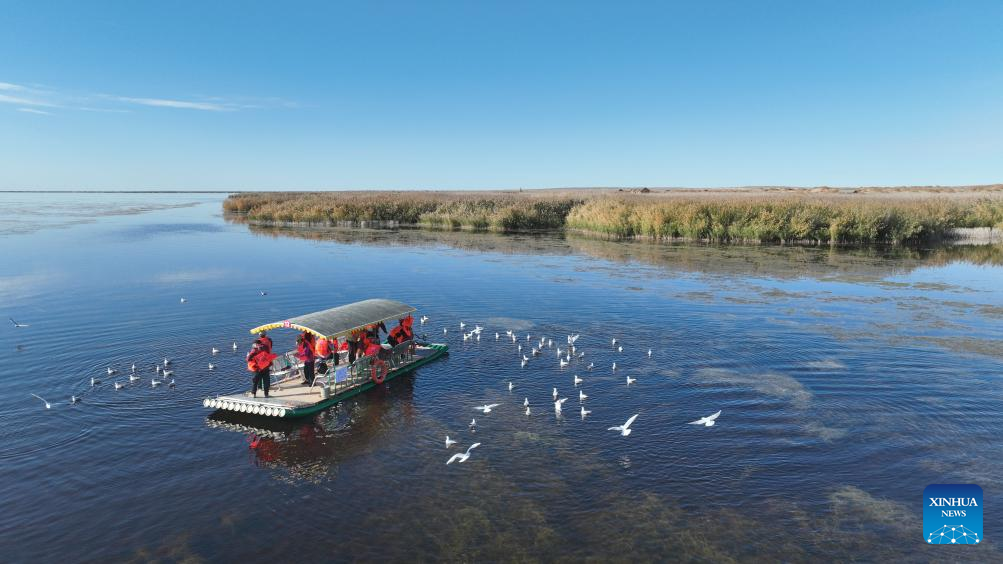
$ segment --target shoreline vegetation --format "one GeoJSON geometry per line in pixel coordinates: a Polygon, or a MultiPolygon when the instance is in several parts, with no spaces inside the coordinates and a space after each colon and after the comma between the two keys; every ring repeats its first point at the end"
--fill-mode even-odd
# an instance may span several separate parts
{"type": "Polygon", "coordinates": [[[261,225],[298,225],[392,227],[416,227],[445,230],[495,231],[504,233],[560,230],[605,238],[753,243],[816,244],[917,244],[964,238],[997,241],[1003,228],[1003,185],[963,187],[837,188],[801,188],[767,187],[720,189],[560,189],[513,191],[457,191],[248,192],[231,194],[222,205],[229,218],[261,225]]]}

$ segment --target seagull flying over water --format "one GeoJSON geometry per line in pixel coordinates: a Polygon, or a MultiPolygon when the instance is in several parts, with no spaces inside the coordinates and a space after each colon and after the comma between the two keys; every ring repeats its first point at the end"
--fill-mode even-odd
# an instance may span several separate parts
{"type": "Polygon", "coordinates": [[[447,461],[446,465],[453,463],[454,461],[461,463],[466,461],[470,456],[471,451],[475,448],[481,445],[481,443],[474,443],[463,453],[456,453],[447,461]]]}
{"type": "Polygon", "coordinates": [[[445,440],[445,444],[446,448],[448,448],[453,445],[457,443],[457,441],[455,440],[450,439],[447,434],[445,440]]]}
{"type": "Polygon", "coordinates": [[[632,431],[630,427],[639,414],[635,414],[626,421],[625,424],[608,428],[608,430],[612,430],[619,431],[622,436],[626,436],[630,435],[632,431]]]}
{"type": "Polygon", "coordinates": [[[555,412],[557,414],[561,414],[562,410],[562,406],[565,401],[567,401],[567,398],[562,398],[554,402],[555,412]]]}
{"type": "Polygon", "coordinates": [[[46,409],[50,409],[51,407],[50,403],[48,402],[43,398],[33,393],[29,395],[31,395],[38,399],[42,401],[45,406],[46,409]]]}
{"type": "Polygon", "coordinates": [[[487,405],[479,406],[478,406],[473,409],[481,411],[485,414],[489,413],[493,410],[492,409],[500,405],[501,404],[485,404],[487,405]]]}
{"type": "Polygon", "coordinates": [[[710,415],[689,423],[690,424],[703,425],[707,427],[713,426],[715,425],[715,421],[720,415],[722,411],[719,411],[714,414],[710,415]]]}
{"type": "Polygon", "coordinates": [[[9,318],[9,319],[15,328],[25,328],[31,326],[28,324],[20,323],[16,321],[12,318],[9,318]]]}

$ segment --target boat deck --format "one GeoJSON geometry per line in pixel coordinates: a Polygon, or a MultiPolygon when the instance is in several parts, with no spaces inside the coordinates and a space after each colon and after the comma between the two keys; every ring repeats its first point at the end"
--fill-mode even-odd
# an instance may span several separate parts
{"type": "MultiPolygon", "coordinates": [[[[297,371],[292,375],[271,384],[268,398],[264,398],[263,391],[259,390],[256,398],[248,392],[217,396],[216,398],[207,398],[203,403],[205,407],[215,408],[262,415],[284,417],[300,410],[312,408],[334,397],[344,396],[349,392],[370,386],[373,382],[367,378],[349,378],[343,382],[348,367],[343,364],[322,376],[318,375],[313,386],[307,385],[297,371]],[[330,377],[332,385],[325,396],[325,384],[330,377]],[[335,374],[341,373],[335,384],[335,374]]],[[[429,347],[417,346],[409,363],[398,367],[388,375],[388,379],[443,353],[445,349],[434,345],[429,347]]]]}

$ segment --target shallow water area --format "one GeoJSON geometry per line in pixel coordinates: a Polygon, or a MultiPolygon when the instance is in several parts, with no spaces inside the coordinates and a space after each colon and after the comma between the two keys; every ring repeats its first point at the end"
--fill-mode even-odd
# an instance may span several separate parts
{"type": "MultiPolygon", "coordinates": [[[[8,389],[0,401],[0,539],[10,561],[195,559],[262,560],[264,554],[340,560],[541,560],[620,559],[785,560],[967,557],[922,544],[922,490],[930,483],[977,483],[985,490],[987,536],[1001,522],[1003,325],[1003,250],[998,246],[925,249],[849,249],[614,242],[564,236],[257,227],[228,221],[221,215],[222,194],[0,194],[0,313],[29,327],[4,327],[0,374],[8,389]],[[279,421],[206,411],[201,399],[249,387],[243,359],[255,325],[372,297],[388,297],[412,304],[431,319],[417,331],[450,346],[449,356],[307,420],[279,421]],[[171,358],[176,387],[152,386],[153,365],[171,358]],[[584,356],[561,368],[556,350],[573,333],[584,356]],[[465,463],[446,465],[448,457],[475,442],[482,443],[465,463]],[[554,342],[522,368],[519,361],[543,336],[554,342]],[[459,322],[485,327],[480,341],[463,341],[459,322]],[[606,430],[639,413],[629,437],[606,430]],[[712,428],[687,424],[719,410],[723,413],[712,428]],[[557,417],[551,395],[554,386],[567,401],[557,417]],[[488,415],[472,409],[486,403],[501,404],[488,415]],[[142,378],[127,381],[133,362],[142,378]],[[445,435],[460,441],[447,450],[445,435]]],[[[975,548],[981,561],[1000,559],[994,538],[975,548]]],[[[277,348],[290,349],[294,335],[275,331],[277,348]]]]}

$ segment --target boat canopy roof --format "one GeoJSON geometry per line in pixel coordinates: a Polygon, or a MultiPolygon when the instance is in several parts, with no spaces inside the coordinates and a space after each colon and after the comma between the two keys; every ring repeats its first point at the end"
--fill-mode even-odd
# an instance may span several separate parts
{"type": "Polygon", "coordinates": [[[251,330],[251,334],[278,328],[288,328],[309,332],[324,338],[334,338],[348,335],[353,331],[377,323],[401,318],[415,311],[415,308],[400,302],[384,299],[370,299],[259,326],[251,330]]]}

